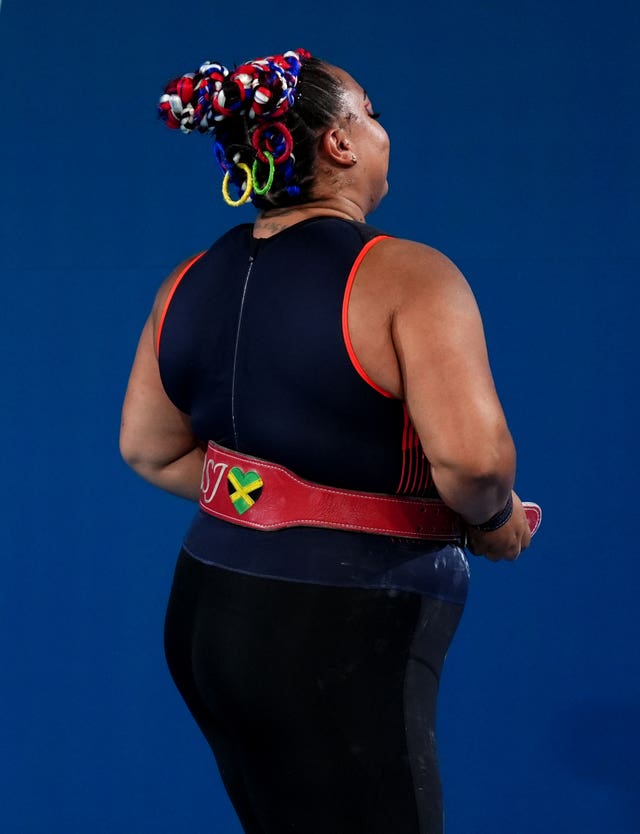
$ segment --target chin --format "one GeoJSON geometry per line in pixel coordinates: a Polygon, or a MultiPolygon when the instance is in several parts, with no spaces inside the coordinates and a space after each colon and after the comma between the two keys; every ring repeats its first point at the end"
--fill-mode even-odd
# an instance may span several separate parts
{"type": "Polygon", "coordinates": [[[387,195],[389,191],[389,185],[387,180],[385,180],[383,188],[382,188],[378,198],[376,201],[376,208],[380,203],[387,195]]]}

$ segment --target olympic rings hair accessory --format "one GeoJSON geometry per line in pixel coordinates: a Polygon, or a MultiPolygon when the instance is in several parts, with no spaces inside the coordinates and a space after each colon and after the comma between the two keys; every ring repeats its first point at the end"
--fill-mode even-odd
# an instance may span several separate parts
{"type": "Polygon", "coordinates": [[[260,140],[264,137],[267,150],[271,153],[276,155],[273,160],[274,165],[279,165],[286,161],[291,155],[293,147],[293,140],[289,129],[281,122],[261,124],[252,134],[251,139],[253,146],[256,151],[258,159],[263,163],[268,164],[268,160],[260,146],[260,140]]]}
{"type": "Polygon", "coordinates": [[[281,119],[294,104],[302,63],[312,55],[302,48],[245,63],[231,71],[221,64],[207,61],[194,73],[187,73],[168,83],[158,105],[159,116],[169,127],[187,133],[195,131],[220,136],[213,147],[216,159],[224,174],[222,192],[226,203],[232,206],[242,205],[250,199],[252,191],[260,198],[273,188],[276,166],[280,166],[278,191],[283,187],[290,196],[300,195],[300,187],[296,183],[295,162],[291,132],[281,119]],[[252,167],[241,161],[238,153],[232,163],[227,157],[228,148],[245,146],[248,136],[256,154],[252,167]],[[234,166],[245,174],[239,199],[234,201],[229,194],[229,182],[238,185],[239,175],[234,166]],[[268,166],[267,179],[263,186],[257,186],[259,163],[268,166]],[[228,128],[220,124],[228,119],[228,128]]]}
{"type": "Polygon", "coordinates": [[[264,155],[268,160],[269,169],[267,181],[263,187],[258,186],[257,171],[259,161],[257,157],[253,164],[251,172],[253,181],[253,191],[259,196],[266,194],[270,189],[273,183],[275,170],[273,155],[269,151],[265,151],[264,155]]]}
{"type": "Polygon", "coordinates": [[[228,186],[231,177],[231,173],[228,169],[223,179],[222,188],[222,194],[225,201],[229,206],[237,207],[247,202],[250,198],[253,187],[252,173],[247,164],[240,162],[234,164],[246,174],[246,180],[244,184],[244,191],[238,200],[232,200],[229,194],[228,186]]]}

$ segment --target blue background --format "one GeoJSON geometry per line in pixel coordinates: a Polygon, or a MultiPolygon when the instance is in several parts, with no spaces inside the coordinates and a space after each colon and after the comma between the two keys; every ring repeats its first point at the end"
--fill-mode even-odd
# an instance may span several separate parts
{"type": "Polygon", "coordinates": [[[371,221],[391,233],[429,243],[451,256],[470,279],[483,313],[494,374],[519,450],[518,490],[543,505],[547,515],[534,547],[514,566],[474,560],[471,599],[445,670],[438,715],[448,834],[540,834],[550,832],[636,834],[640,829],[638,746],[640,739],[636,526],[637,341],[639,230],[638,3],[436,1],[377,10],[363,0],[304,7],[171,2],[29,3],[4,0],[0,14],[0,72],[3,90],[1,268],[3,299],[2,495],[4,563],[0,594],[0,787],[1,829],[8,834],[239,832],[207,749],[172,685],[162,655],[163,616],[177,548],[193,508],[138,481],[119,459],[117,445],[120,406],[137,338],[157,287],[171,267],[253,212],[224,207],[208,141],[167,132],[155,120],[154,104],[165,80],[215,57],[228,64],[300,45],[344,67],[366,86],[392,137],[391,193],[371,221]]]}

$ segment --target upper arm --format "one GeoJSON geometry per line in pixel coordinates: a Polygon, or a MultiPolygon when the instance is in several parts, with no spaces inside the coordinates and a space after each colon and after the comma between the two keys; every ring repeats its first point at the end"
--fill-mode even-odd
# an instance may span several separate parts
{"type": "Polygon", "coordinates": [[[163,466],[191,450],[198,442],[191,430],[188,416],[178,409],[167,396],[161,380],[156,349],[157,339],[167,301],[177,282],[193,259],[188,259],[173,270],[158,291],[153,308],[142,330],[132,367],[123,406],[120,434],[120,448],[124,459],[133,466],[140,462],[154,466],[163,466]]]}
{"type": "Polygon", "coordinates": [[[443,254],[424,245],[398,240],[395,253],[388,249],[386,254],[394,256],[396,274],[400,276],[392,322],[392,337],[401,375],[407,407],[426,454],[433,464],[464,461],[481,468],[485,451],[491,454],[509,435],[491,373],[481,318],[473,293],[459,269],[443,254]]]}

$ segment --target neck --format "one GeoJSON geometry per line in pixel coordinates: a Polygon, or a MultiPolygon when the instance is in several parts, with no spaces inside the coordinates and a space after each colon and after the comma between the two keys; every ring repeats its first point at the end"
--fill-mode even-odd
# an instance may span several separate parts
{"type": "Polygon", "coordinates": [[[365,218],[361,208],[353,201],[345,197],[336,197],[334,198],[321,198],[299,205],[279,209],[275,208],[263,211],[255,221],[253,235],[257,238],[266,238],[274,235],[281,231],[306,219],[321,216],[327,216],[360,222],[365,222],[365,218]]]}

